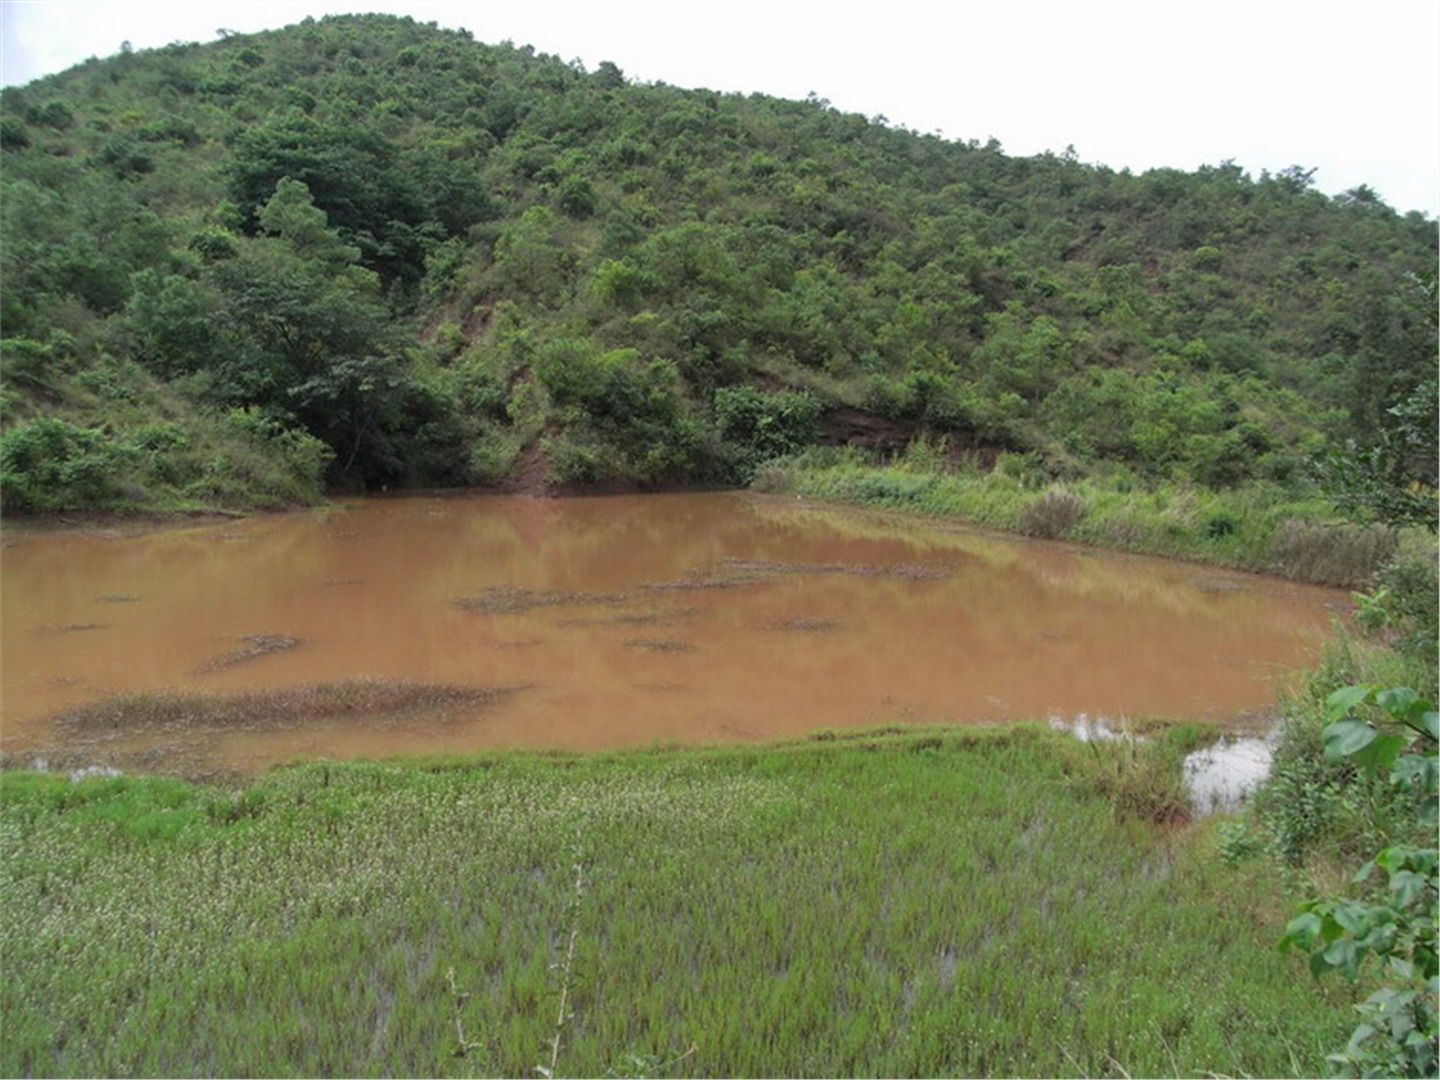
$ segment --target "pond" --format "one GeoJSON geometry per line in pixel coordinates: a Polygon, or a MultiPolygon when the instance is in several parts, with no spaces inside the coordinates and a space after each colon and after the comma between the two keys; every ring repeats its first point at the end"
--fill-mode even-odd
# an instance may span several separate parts
{"type": "Polygon", "coordinates": [[[293,756],[435,754],[514,746],[608,747],[656,741],[754,740],[851,725],[1164,715],[1227,723],[1268,710],[1279,680],[1315,659],[1346,594],[1176,562],[988,534],[919,519],[736,492],[554,499],[502,496],[370,498],[323,510],[153,530],[10,533],[0,562],[4,751],[108,765],[247,771],[293,756]]]}

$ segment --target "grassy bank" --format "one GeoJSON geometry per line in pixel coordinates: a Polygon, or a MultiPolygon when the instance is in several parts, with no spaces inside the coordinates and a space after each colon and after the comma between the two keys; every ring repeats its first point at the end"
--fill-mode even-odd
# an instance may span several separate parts
{"type": "Polygon", "coordinates": [[[1205,826],[1161,828],[1123,809],[1147,802],[1116,798],[1117,760],[1051,731],[1023,728],[1001,731],[926,730],[817,739],[778,746],[593,755],[500,755],[468,763],[308,765],[277,770],[235,793],[156,778],[4,774],[0,898],[4,1075],[534,1075],[538,1066],[560,1075],[1310,1075],[1349,1024],[1348,995],[1324,994],[1272,947],[1291,906],[1261,871],[1218,861],[1205,826]]]}
{"type": "Polygon", "coordinates": [[[1142,484],[1129,476],[1088,477],[1059,484],[1048,481],[1027,455],[1001,455],[995,468],[986,470],[975,463],[954,464],[922,441],[894,463],[879,466],[842,452],[823,452],[763,468],[753,483],[756,490],[792,493],[812,498],[885,507],[951,518],[970,524],[1047,539],[1075,540],[1103,547],[1186,559],[1276,575],[1315,584],[1359,588],[1400,551],[1406,539],[1390,528],[1365,528],[1341,521],[1327,499],[1297,496],[1276,485],[1261,483],[1221,490],[1176,483],[1142,484]]]}

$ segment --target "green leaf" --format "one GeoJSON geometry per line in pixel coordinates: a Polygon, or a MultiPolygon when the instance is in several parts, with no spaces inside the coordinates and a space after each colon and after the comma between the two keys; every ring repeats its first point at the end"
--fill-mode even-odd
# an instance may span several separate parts
{"type": "Polygon", "coordinates": [[[1348,686],[1335,691],[1326,698],[1327,714],[1333,721],[1345,716],[1371,695],[1372,688],[1368,686],[1348,686]]]}
{"type": "Polygon", "coordinates": [[[1354,904],[1337,907],[1334,914],[1335,920],[1345,931],[1358,937],[1362,936],[1368,932],[1371,926],[1371,914],[1367,905],[1354,904]]]}
{"type": "Polygon", "coordinates": [[[1416,788],[1426,794],[1434,794],[1437,789],[1437,778],[1440,778],[1440,759],[1433,755],[1423,756],[1412,754],[1404,754],[1399,757],[1394,764],[1391,776],[1391,783],[1398,787],[1416,788]]]}
{"type": "MultiPolygon", "coordinates": [[[[1353,1056],[1363,1052],[1363,1043],[1377,1033],[1377,1029],[1370,1024],[1361,1024],[1355,1028],[1347,1045],[1347,1053],[1353,1056]]],[[[1330,1055],[1329,1059],[1345,1060],[1338,1055],[1330,1055]]]]}
{"type": "Polygon", "coordinates": [[[1347,717],[1330,724],[1323,733],[1326,761],[1333,764],[1362,750],[1372,742],[1378,734],[1377,730],[1368,723],[1353,717],[1347,717]]]}
{"type": "Polygon", "coordinates": [[[1422,808],[1419,817],[1422,826],[1433,829],[1440,824],[1440,805],[1433,796],[1422,808]]]}
{"type": "Polygon", "coordinates": [[[1376,855],[1375,862],[1391,874],[1404,870],[1413,870],[1423,872],[1433,872],[1437,861],[1437,855],[1433,849],[1398,844],[1384,849],[1376,855]]]}
{"type": "Polygon", "coordinates": [[[1410,710],[1419,699],[1418,694],[1412,689],[1408,687],[1398,687],[1381,690],[1375,694],[1375,702],[1397,719],[1405,719],[1409,714],[1410,710]]]}
{"type": "MultiPolygon", "coordinates": [[[[1331,942],[1322,952],[1315,955],[1322,958],[1327,968],[1336,970],[1348,981],[1353,981],[1357,976],[1360,956],[1358,948],[1354,941],[1342,938],[1331,942]]],[[[1315,957],[1311,958],[1313,971],[1315,957]]]]}
{"type": "Polygon", "coordinates": [[[1440,713],[1432,707],[1420,713],[1419,717],[1411,724],[1435,741],[1440,742],[1440,713]]]}
{"type": "Polygon", "coordinates": [[[1387,962],[1391,970],[1401,979],[1409,979],[1414,977],[1416,970],[1415,965],[1402,957],[1393,955],[1387,958],[1387,962]]]}
{"type": "Polygon", "coordinates": [[[1319,938],[1322,928],[1322,920],[1315,914],[1307,911],[1291,919],[1287,924],[1285,932],[1278,944],[1280,951],[1286,951],[1292,944],[1307,949],[1319,938]]]}
{"type": "Polygon", "coordinates": [[[1425,877],[1411,870],[1402,870],[1390,875],[1389,888],[1398,903],[1407,907],[1423,896],[1427,881],[1425,877]]]}
{"type": "Polygon", "coordinates": [[[1368,879],[1378,864],[1373,860],[1365,863],[1356,871],[1351,880],[1351,884],[1361,884],[1368,879]]]}
{"type": "Polygon", "coordinates": [[[1356,763],[1372,773],[1388,772],[1406,745],[1406,739],[1399,734],[1379,733],[1362,748],[1351,755],[1356,763]]]}

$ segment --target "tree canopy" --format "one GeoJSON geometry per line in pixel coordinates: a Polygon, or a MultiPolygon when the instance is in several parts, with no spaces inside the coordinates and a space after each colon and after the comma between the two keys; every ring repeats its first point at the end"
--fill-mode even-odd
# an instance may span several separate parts
{"type": "MultiPolygon", "coordinates": [[[[807,102],[634,83],[610,62],[591,72],[543,54],[392,16],[343,16],[91,62],[0,95],[7,377],[1,419],[7,434],[50,417],[121,441],[154,416],[104,407],[95,386],[146,400],[200,440],[207,425],[238,410],[270,426],[255,452],[286,454],[285,432],[322,443],[332,486],[513,482],[540,460],[553,484],[647,484],[743,481],[763,457],[845,437],[833,417],[862,411],[904,437],[944,434],[954,446],[1031,452],[1056,472],[1102,467],[1214,486],[1303,483],[1311,460],[1328,447],[1377,446],[1376,433],[1434,383],[1434,324],[1408,298],[1407,283],[1436,264],[1436,223],[1418,214],[1398,215],[1363,186],[1333,200],[1314,190],[1303,166],[1253,178],[1231,163],[1131,174],[1063,155],[1007,156],[995,142],[949,141],[807,102]]],[[[145,473],[140,489],[177,489],[145,473]]]]}

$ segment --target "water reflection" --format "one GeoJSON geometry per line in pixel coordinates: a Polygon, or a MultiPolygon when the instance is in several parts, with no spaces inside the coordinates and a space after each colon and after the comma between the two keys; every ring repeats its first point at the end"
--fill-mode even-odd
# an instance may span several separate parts
{"type": "Polygon", "coordinates": [[[52,714],[117,694],[166,691],[232,694],[359,679],[404,681],[435,686],[527,688],[500,703],[451,715],[444,727],[387,726],[359,716],[268,734],[231,731],[208,747],[243,768],[289,756],[427,753],[512,745],[608,746],[656,740],[699,741],[774,737],[827,727],[909,721],[976,722],[1051,716],[1161,715],[1223,721],[1272,701],[1276,679],[1313,661],[1344,594],[1181,564],[993,536],[910,519],[731,493],[556,500],[503,497],[376,499],[340,508],[138,535],[54,534],[10,538],[0,562],[4,602],[0,612],[3,743],[9,749],[52,746],[60,732],[52,714]]]}
{"type": "Polygon", "coordinates": [[[1083,742],[1108,741],[1119,739],[1123,737],[1138,738],[1124,729],[1124,724],[1103,716],[1093,717],[1083,713],[1071,718],[1051,717],[1048,722],[1051,729],[1067,732],[1083,742]]]}
{"type": "Polygon", "coordinates": [[[1256,790],[1269,774],[1279,730],[1278,726],[1265,736],[1247,735],[1226,736],[1211,745],[1188,755],[1184,763],[1184,780],[1191,799],[1192,810],[1198,817],[1237,810],[1247,797],[1256,790]]]}

